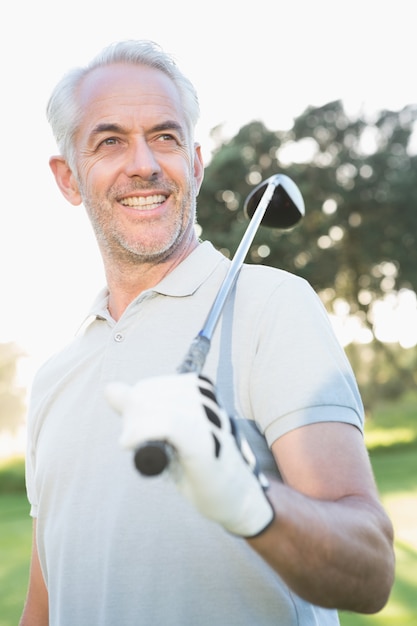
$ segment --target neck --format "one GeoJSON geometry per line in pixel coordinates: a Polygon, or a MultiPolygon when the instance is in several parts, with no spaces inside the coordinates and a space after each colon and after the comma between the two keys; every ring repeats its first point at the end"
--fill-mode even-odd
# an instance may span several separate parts
{"type": "Polygon", "coordinates": [[[155,263],[144,263],[140,262],[135,265],[128,263],[114,262],[114,260],[104,259],[107,281],[109,292],[109,311],[114,320],[118,320],[131,302],[139,295],[143,292],[154,287],[166,276],[171,272],[197,247],[198,243],[197,239],[193,239],[189,243],[186,248],[162,261],[155,263]]]}

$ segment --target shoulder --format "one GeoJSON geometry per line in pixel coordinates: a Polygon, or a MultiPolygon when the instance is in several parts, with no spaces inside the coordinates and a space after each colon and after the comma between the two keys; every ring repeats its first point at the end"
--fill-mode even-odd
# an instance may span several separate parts
{"type": "Polygon", "coordinates": [[[266,304],[275,301],[278,307],[285,306],[286,309],[290,304],[294,307],[305,306],[308,302],[308,307],[318,308],[322,314],[325,310],[318,295],[307,280],[296,275],[284,270],[262,265],[245,265],[242,268],[238,281],[237,292],[237,297],[247,300],[256,300],[259,305],[262,301],[266,304]]]}
{"type": "Polygon", "coordinates": [[[295,289],[298,288],[311,290],[312,288],[306,280],[297,275],[285,270],[265,265],[256,265],[244,264],[241,271],[239,281],[250,283],[255,286],[258,285],[260,289],[269,290],[273,290],[280,286],[285,285],[295,289]]]}

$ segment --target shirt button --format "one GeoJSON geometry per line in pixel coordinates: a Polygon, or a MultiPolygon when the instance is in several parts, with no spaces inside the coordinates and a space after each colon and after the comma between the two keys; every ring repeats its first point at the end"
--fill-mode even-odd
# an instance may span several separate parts
{"type": "Polygon", "coordinates": [[[124,335],[121,333],[119,332],[114,335],[114,339],[116,342],[120,342],[124,340],[124,335]]]}

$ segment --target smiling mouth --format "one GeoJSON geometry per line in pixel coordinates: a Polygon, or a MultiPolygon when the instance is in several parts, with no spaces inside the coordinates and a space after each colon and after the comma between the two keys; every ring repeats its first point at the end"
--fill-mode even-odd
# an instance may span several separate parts
{"type": "Polygon", "coordinates": [[[145,196],[132,196],[124,198],[120,200],[120,204],[132,208],[138,208],[142,210],[151,210],[161,205],[167,199],[166,195],[158,194],[157,195],[145,196]]]}

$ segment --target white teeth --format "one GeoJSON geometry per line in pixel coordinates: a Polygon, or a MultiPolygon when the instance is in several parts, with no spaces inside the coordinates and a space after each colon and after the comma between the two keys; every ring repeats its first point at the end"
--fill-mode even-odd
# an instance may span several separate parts
{"type": "Polygon", "coordinates": [[[155,208],[166,200],[166,197],[163,195],[153,195],[148,197],[138,196],[139,197],[134,196],[125,198],[120,201],[124,206],[135,207],[139,207],[142,209],[150,209],[155,208]]]}

